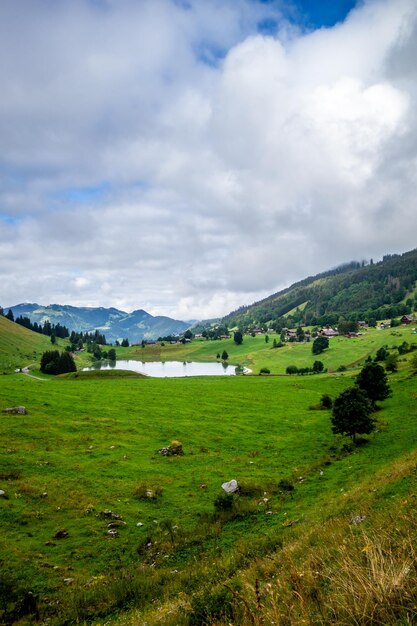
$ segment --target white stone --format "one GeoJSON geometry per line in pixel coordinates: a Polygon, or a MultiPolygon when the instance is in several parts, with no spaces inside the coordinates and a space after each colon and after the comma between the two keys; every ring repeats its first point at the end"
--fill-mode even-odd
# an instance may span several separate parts
{"type": "Polygon", "coordinates": [[[235,493],[239,489],[237,481],[234,479],[231,480],[222,484],[222,489],[227,493],[235,493]]]}

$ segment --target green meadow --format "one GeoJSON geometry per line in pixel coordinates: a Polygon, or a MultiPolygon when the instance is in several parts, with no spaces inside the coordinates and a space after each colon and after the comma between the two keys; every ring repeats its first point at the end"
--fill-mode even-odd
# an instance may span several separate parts
{"type": "MultiPolygon", "coordinates": [[[[414,497],[417,440],[416,381],[410,367],[411,353],[401,357],[399,372],[389,376],[393,396],[381,404],[376,431],[354,448],[348,439],[331,435],[329,411],[316,409],[324,392],[334,398],[353,382],[351,373],[302,376],[257,376],[153,379],[122,372],[88,372],[41,380],[10,372],[0,378],[0,408],[24,405],[28,415],[1,414],[0,497],[1,538],[0,614],[7,623],[88,624],[220,624],[273,623],[267,608],[256,608],[256,594],[244,591],[245,585],[266,584],[278,570],[279,555],[302,541],[307,554],[313,530],[319,536],[337,518],[345,524],[353,516],[375,517],[414,497]],[[221,483],[236,478],[242,490],[228,502],[222,495],[221,483]],[[182,442],[184,456],[162,456],[158,451],[173,441],[182,442]],[[248,608],[253,595],[255,604],[253,612],[248,608]],[[37,605],[27,601],[29,590],[37,605]],[[230,608],[235,600],[241,609],[230,608]]],[[[220,347],[229,351],[230,361],[256,368],[269,365],[273,373],[282,374],[287,364],[307,365],[314,361],[310,344],[293,344],[274,350],[260,337],[245,337],[242,347],[228,340],[159,347],[117,349],[120,357],[203,360],[215,359],[220,347]]],[[[360,338],[331,340],[329,349],[319,357],[330,370],[343,363],[352,368],[382,345],[395,345],[414,339],[410,327],[383,331],[369,331],[360,338]]],[[[46,338],[34,336],[39,343],[28,348],[18,332],[10,360],[15,364],[42,349],[46,338]]],[[[302,623],[302,609],[287,623],[302,623]]],[[[321,543],[331,543],[329,533],[321,543]]]]}
{"type": "Polygon", "coordinates": [[[287,343],[281,348],[273,348],[273,339],[279,340],[279,335],[271,333],[267,344],[264,336],[245,336],[242,345],[236,345],[232,338],[214,341],[207,341],[203,339],[195,340],[189,344],[164,345],[132,346],[128,348],[116,348],[119,358],[131,358],[145,361],[166,360],[214,361],[225,349],[228,354],[228,362],[236,365],[240,364],[251,369],[253,374],[258,374],[262,366],[270,369],[271,374],[285,374],[287,365],[295,365],[299,367],[312,367],[315,360],[321,360],[329,372],[334,372],[341,366],[356,368],[370,356],[374,356],[378,348],[384,345],[389,348],[400,345],[404,341],[417,343],[417,336],[408,325],[381,330],[373,329],[364,329],[361,335],[355,338],[337,337],[330,339],[329,349],[317,356],[312,354],[312,343],[287,343]]]}

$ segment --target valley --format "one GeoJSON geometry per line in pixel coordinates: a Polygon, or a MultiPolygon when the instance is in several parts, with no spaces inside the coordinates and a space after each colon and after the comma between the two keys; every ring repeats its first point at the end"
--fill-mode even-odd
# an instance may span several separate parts
{"type": "MultiPolygon", "coordinates": [[[[382,345],[397,353],[395,346],[413,342],[413,326],[400,326],[383,330],[366,329],[359,338],[334,337],[321,356],[328,373],[303,376],[285,376],[287,364],[312,365],[311,343],[289,343],[275,350],[263,336],[245,336],[239,347],[230,339],[214,341],[198,339],[186,344],[116,347],[117,359],[217,362],[217,353],[225,348],[231,363],[250,367],[253,375],[156,379],[121,370],[80,372],[91,357],[85,351],[76,355],[78,372],[57,377],[41,375],[40,381],[6,369],[0,381],[0,407],[23,405],[27,415],[2,415],[1,432],[0,502],[3,606],[3,618],[14,624],[30,623],[38,611],[40,623],[178,624],[272,623],[274,617],[300,624],[306,611],[314,623],[343,623],[343,601],[324,580],[314,585],[306,572],[311,598],[289,602],[286,589],[273,583],[278,571],[281,582],[306,569],[317,552],[339,551],[340,534],[353,535],[351,559],[360,558],[361,540],[370,542],[376,527],[391,528],[391,511],[396,511],[397,536],[414,537],[415,527],[401,520],[414,510],[417,422],[415,378],[412,367],[413,351],[398,357],[398,371],[388,375],[393,394],[376,414],[377,429],[357,446],[330,431],[330,410],[318,410],[323,393],[334,398],[351,385],[362,366],[382,345]],[[223,498],[221,484],[235,478],[241,491],[229,501],[223,498]],[[184,455],[164,457],[158,452],[173,441],[181,441],[184,455]],[[36,599],[36,608],[23,608],[29,591],[36,599]],[[272,375],[256,375],[267,365],[272,375]],[[295,556],[302,545],[303,558],[295,556]],[[317,546],[309,547],[315,535],[317,546]]],[[[30,372],[40,375],[36,362],[47,339],[0,317],[0,345],[3,363],[31,365],[30,372]]],[[[405,591],[392,620],[411,614],[405,591]]],[[[61,350],[66,341],[58,339],[61,350]]]]}

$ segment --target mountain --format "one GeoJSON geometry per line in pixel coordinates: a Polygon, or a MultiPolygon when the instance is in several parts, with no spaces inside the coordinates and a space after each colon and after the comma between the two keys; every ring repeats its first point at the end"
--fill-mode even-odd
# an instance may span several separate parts
{"type": "Polygon", "coordinates": [[[68,305],[53,304],[45,306],[34,303],[23,303],[9,307],[5,307],[6,311],[10,308],[13,312],[15,318],[21,316],[29,318],[32,323],[42,323],[48,320],[53,324],[60,324],[67,327],[70,331],[89,332],[98,330],[104,334],[108,342],[113,342],[119,339],[128,338],[130,343],[137,343],[143,340],[150,340],[156,339],[160,336],[175,335],[183,333],[191,324],[163,316],[154,316],[141,309],[128,313],[114,308],[94,307],[76,307],[68,305]]]}
{"type": "Polygon", "coordinates": [[[385,255],[379,263],[352,262],[320,274],[306,278],[279,292],[249,306],[244,306],[224,317],[221,321],[230,327],[239,326],[245,328],[255,325],[279,320],[281,325],[293,326],[300,324],[323,325],[337,323],[340,317],[354,321],[385,319],[411,313],[417,306],[417,249],[405,253],[385,255]]]}

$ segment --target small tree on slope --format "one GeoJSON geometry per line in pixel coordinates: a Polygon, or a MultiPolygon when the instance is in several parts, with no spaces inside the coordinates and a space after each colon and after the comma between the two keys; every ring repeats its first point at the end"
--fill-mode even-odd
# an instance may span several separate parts
{"type": "Polygon", "coordinates": [[[364,366],[363,368],[356,378],[356,384],[368,397],[375,408],[375,401],[387,399],[391,394],[391,390],[388,384],[387,375],[383,367],[377,363],[372,362],[364,366]]]}
{"type": "Polygon", "coordinates": [[[340,394],[334,401],[331,420],[333,433],[346,435],[352,437],[353,442],[356,443],[356,434],[370,434],[375,428],[375,421],[371,416],[373,407],[371,402],[365,393],[357,387],[351,387],[340,394]]]}

